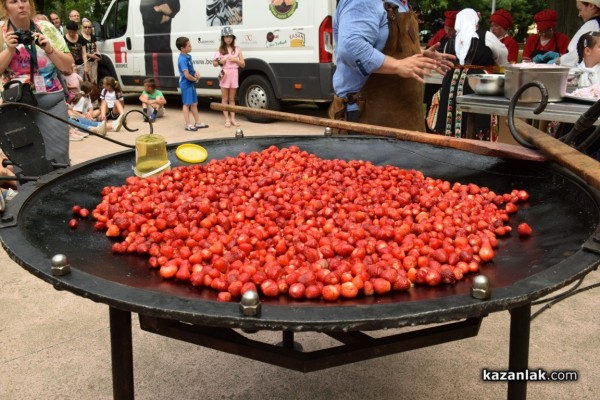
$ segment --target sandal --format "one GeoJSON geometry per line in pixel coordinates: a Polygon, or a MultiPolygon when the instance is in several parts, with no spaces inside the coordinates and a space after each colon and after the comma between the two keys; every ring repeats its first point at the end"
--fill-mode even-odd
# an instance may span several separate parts
{"type": "Polygon", "coordinates": [[[230,121],[226,121],[224,126],[227,128],[231,127],[231,125],[230,121]]]}
{"type": "Polygon", "coordinates": [[[236,121],[232,121],[232,125],[238,127],[241,125],[236,121]]]}
{"type": "Polygon", "coordinates": [[[197,131],[197,128],[193,125],[189,125],[185,127],[185,131],[197,131]]]}
{"type": "Polygon", "coordinates": [[[209,126],[209,125],[202,123],[196,123],[195,126],[196,129],[201,129],[208,128],[209,126]]]}

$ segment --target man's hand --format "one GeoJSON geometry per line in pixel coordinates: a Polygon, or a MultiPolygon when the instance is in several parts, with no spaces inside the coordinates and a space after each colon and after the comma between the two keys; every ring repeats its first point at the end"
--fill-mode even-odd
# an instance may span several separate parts
{"type": "Polygon", "coordinates": [[[393,69],[393,73],[405,78],[412,78],[422,83],[425,83],[424,77],[431,76],[433,71],[437,71],[441,74],[445,74],[447,68],[445,64],[432,58],[428,58],[422,54],[418,54],[399,60],[392,58],[393,69]]]}
{"type": "Polygon", "coordinates": [[[443,75],[449,70],[453,68],[456,57],[453,55],[438,52],[437,50],[441,43],[437,43],[426,50],[423,53],[424,56],[435,60],[439,63],[439,67],[435,70],[443,75]]]}

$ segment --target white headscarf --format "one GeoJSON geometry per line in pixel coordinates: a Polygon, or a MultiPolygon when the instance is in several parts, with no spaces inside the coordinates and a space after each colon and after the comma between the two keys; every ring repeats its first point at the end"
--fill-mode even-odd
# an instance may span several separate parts
{"type": "Polygon", "coordinates": [[[455,37],[455,53],[461,65],[464,65],[466,56],[467,56],[471,43],[472,38],[478,38],[477,31],[477,26],[479,19],[478,14],[471,8],[461,10],[457,15],[455,23],[456,36],[455,37]]]}

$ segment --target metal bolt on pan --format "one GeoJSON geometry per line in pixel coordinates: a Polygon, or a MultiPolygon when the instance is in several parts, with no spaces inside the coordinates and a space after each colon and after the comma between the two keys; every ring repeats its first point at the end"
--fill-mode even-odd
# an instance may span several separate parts
{"type": "Polygon", "coordinates": [[[477,275],[473,280],[473,284],[471,290],[471,296],[476,299],[485,300],[491,298],[491,291],[489,279],[483,275],[477,275]]]}
{"type": "Polygon", "coordinates": [[[250,290],[245,292],[242,296],[239,307],[242,314],[246,316],[258,316],[261,311],[261,303],[259,299],[258,292],[250,290]]]}
{"type": "Polygon", "coordinates": [[[237,129],[235,133],[235,138],[243,138],[244,136],[243,130],[241,129],[237,129]]]}
{"type": "Polygon", "coordinates": [[[66,256],[62,254],[57,254],[52,257],[51,262],[51,271],[54,276],[62,276],[66,275],[70,273],[70,265],[66,256]]]}

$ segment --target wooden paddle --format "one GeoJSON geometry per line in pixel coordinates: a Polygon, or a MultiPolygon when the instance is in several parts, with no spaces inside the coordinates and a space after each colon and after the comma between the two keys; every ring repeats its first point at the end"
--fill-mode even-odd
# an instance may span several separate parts
{"type": "Polygon", "coordinates": [[[600,163],[596,160],[584,154],[573,148],[518,119],[515,119],[515,126],[519,134],[526,140],[537,147],[551,159],[562,165],[584,180],[589,184],[597,189],[600,189],[600,163]]]}
{"type": "Polygon", "coordinates": [[[252,115],[280,120],[297,122],[319,126],[335,128],[355,132],[360,132],[364,134],[395,138],[400,140],[416,142],[462,150],[477,154],[495,157],[536,161],[548,161],[546,157],[539,152],[515,145],[449,137],[440,135],[385,127],[330,119],[269,110],[244,107],[212,102],[210,106],[212,110],[229,111],[241,114],[252,115]]]}

